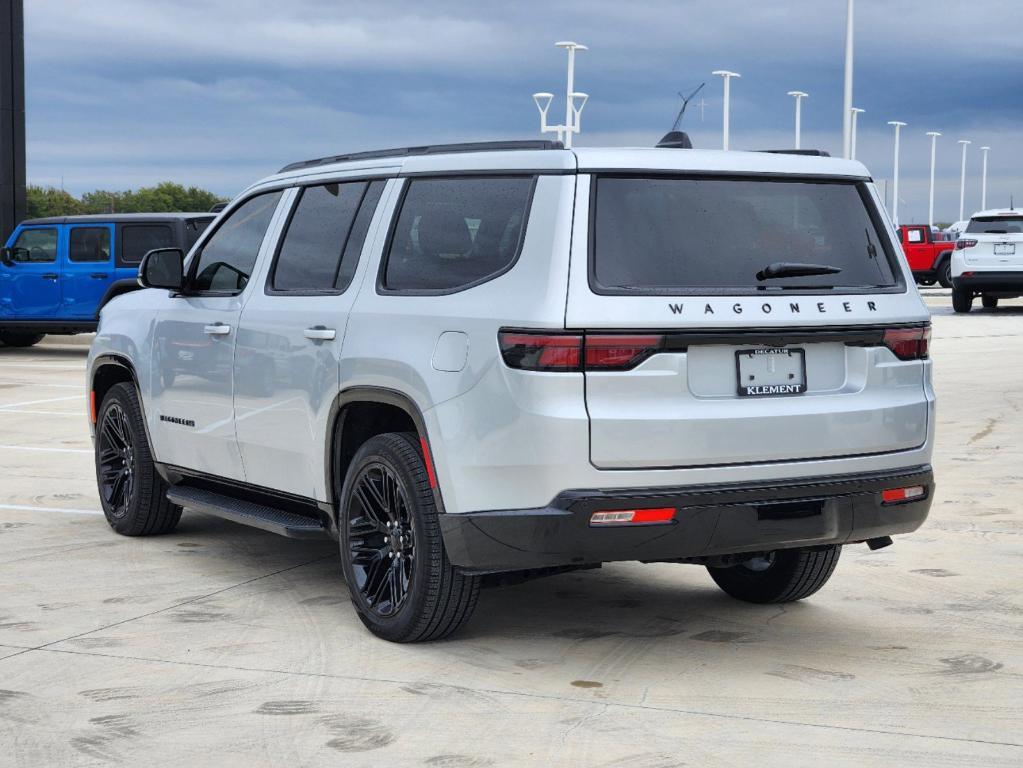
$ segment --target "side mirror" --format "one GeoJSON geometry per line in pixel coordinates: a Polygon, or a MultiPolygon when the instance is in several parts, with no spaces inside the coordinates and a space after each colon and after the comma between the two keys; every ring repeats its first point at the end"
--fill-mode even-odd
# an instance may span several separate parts
{"type": "Polygon", "coordinates": [[[178,248],[163,248],[148,251],[144,256],[139,266],[138,283],[145,288],[156,288],[177,291],[182,290],[184,282],[184,252],[178,248]]]}
{"type": "Polygon", "coordinates": [[[14,260],[12,256],[11,249],[7,247],[3,247],[0,251],[0,261],[6,266],[11,266],[14,260]]]}

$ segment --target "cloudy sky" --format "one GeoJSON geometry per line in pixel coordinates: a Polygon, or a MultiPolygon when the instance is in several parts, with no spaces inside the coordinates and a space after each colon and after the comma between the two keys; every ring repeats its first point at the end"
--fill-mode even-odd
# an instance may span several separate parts
{"type": "MultiPolygon", "coordinates": [[[[536,137],[538,118],[529,94],[543,90],[564,93],[564,55],[552,42],[571,38],[591,47],[579,56],[576,88],[592,95],[584,113],[581,145],[651,145],[669,128],[679,103],[676,93],[705,81],[703,117],[692,104],[683,124],[699,148],[720,146],[721,82],[709,73],[722,67],[742,73],[732,90],[732,145],[736,150],[792,146],[793,107],[786,91],[804,89],[804,144],[839,153],[845,0],[563,0],[559,2],[275,0],[90,0],[27,0],[26,9],[28,172],[31,183],[62,186],[75,193],[100,188],[125,188],[167,180],[200,185],[227,196],[292,160],[356,150],[436,142],[536,137]]],[[[867,110],[860,117],[858,154],[879,181],[892,174],[891,120],[905,120],[900,197],[902,221],[926,219],[930,129],[942,132],[938,147],[936,219],[948,221],[958,217],[960,139],[969,139],[967,211],[980,207],[980,145],[990,145],[988,206],[1007,204],[1010,193],[1023,203],[1023,0],[857,0],[856,105],[867,110]]]]}

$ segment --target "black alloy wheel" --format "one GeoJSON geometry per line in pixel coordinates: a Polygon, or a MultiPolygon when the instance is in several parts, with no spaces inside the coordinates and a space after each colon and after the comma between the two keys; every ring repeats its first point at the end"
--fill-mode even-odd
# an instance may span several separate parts
{"type": "Polygon", "coordinates": [[[127,417],[124,411],[118,403],[113,403],[104,411],[103,420],[98,431],[99,490],[110,516],[117,519],[124,518],[128,511],[135,487],[136,465],[135,450],[127,417]]]}

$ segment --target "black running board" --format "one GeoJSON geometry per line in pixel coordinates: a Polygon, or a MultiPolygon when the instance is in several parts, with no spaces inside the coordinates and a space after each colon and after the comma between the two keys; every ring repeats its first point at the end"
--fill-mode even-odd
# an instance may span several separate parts
{"type": "Polygon", "coordinates": [[[173,503],[191,510],[214,516],[290,538],[307,539],[326,538],[330,535],[319,520],[277,508],[234,498],[203,489],[183,486],[176,486],[167,491],[167,498],[173,503]]]}

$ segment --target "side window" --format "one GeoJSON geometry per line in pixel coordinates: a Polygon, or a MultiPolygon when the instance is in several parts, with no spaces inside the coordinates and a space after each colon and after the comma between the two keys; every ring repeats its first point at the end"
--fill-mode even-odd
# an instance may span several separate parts
{"type": "Polygon", "coordinates": [[[134,224],[123,226],[121,232],[121,247],[119,259],[125,263],[138,264],[149,250],[171,247],[175,246],[173,233],[170,226],[163,224],[134,224]]]}
{"type": "Polygon", "coordinates": [[[110,257],[110,229],[106,227],[74,227],[70,229],[69,248],[69,260],[73,262],[107,262],[110,257]]]}
{"type": "Polygon", "coordinates": [[[58,234],[56,228],[46,228],[44,229],[27,229],[23,230],[11,248],[11,256],[14,261],[27,262],[56,262],[58,234]]]}
{"type": "Polygon", "coordinates": [[[919,229],[911,229],[907,230],[908,240],[909,243],[921,243],[924,242],[923,231],[919,229]]]}
{"type": "Polygon", "coordinates": [[[282,190],[253,197],[234,210],[219,226],[206,242],[196,258],[192,274],[191,288],[197,291],[238,292],[244,289],[252,272],[262,242],[281,196],[282,190]]]}
{"type": "Polygon", "coordinates": [[[334,183],[303,188],[287,226],[270,279],[270,287],[273,291],[294,292],[310,292],[344,290],[351,282],[366,233],[384,182],[334,183]]]}
{"type": "Polygon", "coordinates": [[[410,181],[391,238],[380,285],[385,290],[400,291],[448,292],[472,286],[503,273],[515,262],[522,242],[535,178],[530,177],[452,178],[415,179],[410,181]]]}
{"type": "Polygon", "coordinates": [[[206,218],[185,219],[185,248],[186,254],[213,220],[213,216],[206,218]]]}

